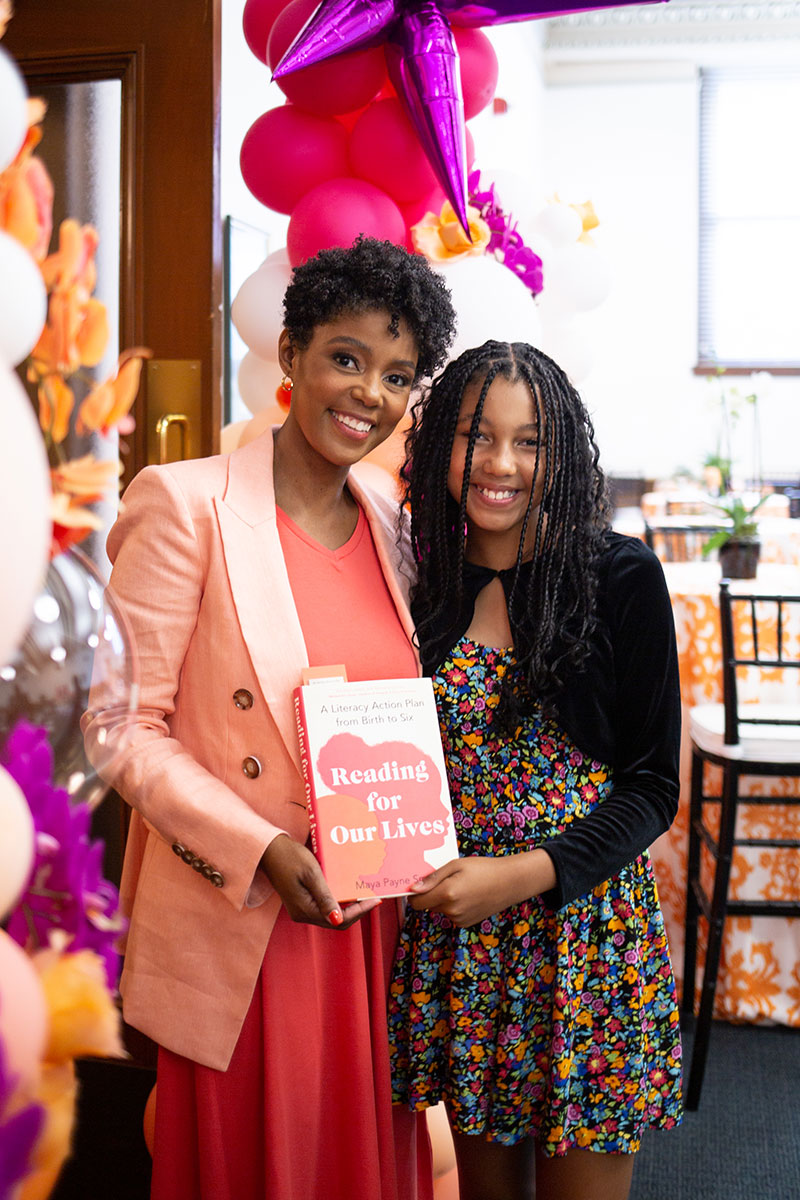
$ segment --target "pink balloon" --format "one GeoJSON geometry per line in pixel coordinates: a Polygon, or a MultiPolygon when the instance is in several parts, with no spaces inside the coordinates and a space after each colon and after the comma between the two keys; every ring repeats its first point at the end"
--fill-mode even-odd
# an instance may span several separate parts
{"type": "Polygon", "coordinates": [[[406,231],[401,212],[390,196],[369,183],[359,179],[341,178],[331,180],[311,190],[300,200],[291,217],[287,233],[287,245],[291,264],[295,267],[322,249],[337,246],[350,247],[359,234],[405,245],[406,231]]]}
{"type": "Polygon", "coordinates": [[[265,64],[267,60],[267,46],[268,38],[276,18],[285,6],[285,0],[247,0],[242,14],[243,33],[248,46],[254,55],[265,64]]]}
{"type": "Polygon", "coordinates": [[[481,112],[492,100],[496,89],[498,77],[498,60],[492,44],[487,36],[479,29],[453,28],[453,34],[459,56],[459,65],[464,107],[464,115],[467,120],[481,112]]]}
{"type": "MultiPolygon", "coordinates": [[[[350,112],[368,104],[380,90],[386,80],[386,66],[382,47],[376,46],[368,49],[349,52],[333,59],[304,69],[276,81],[289,100],[300,107],[321,115],[332,115],[350,112]]],[[[275,20],[267,45],[267,63],[273,71],[284,53],[318,5],[318,0],[292,0],[275,20]]]]}
{"type": "Polygon", "coordinates": [[[290,214],[299,199],[309,190],[325,180],[346,174],[348,170],[347,132],[335,118],[318,116],[288,104],[263,113],[252,125],[245,136],[240,153],[240,168],[245,182],[252,194],[264,205],[278,212],[290,214]]]}
{"type": "MultiPolygon", "coordinates": [[[[399,99],[389,98],[371,103],[364,111],[351,132],[349,146],[350,164],[354,174],[372,183],[390,195],[398,205],[408,205],[432,194],[444,194],[418,136],[399,99]]],[[[469,169],[475,157],[474,139],[467,128],[466,133],[466,161],[469,169]]],[[[435,211],[441,209],[441,202],[435,211]]]]}
{"type": "Polygon", "coordinates": [[[48,1035],[48,1021],[44,995],[38,975],[29,957],[4,931],[0,930],[0,1033],[7,1056],[9,1071],[18,1076],[23,1088],[37,1082],[48,1035]]]}
{"type": "Polygon", "coordinates": [[[411,227],[418,223],[429,211],[438,215],[446,199],[445,193],[438,184],[431,192],[421,198],[401,206],[401,211],[409,232],[408,245],[410,249],[412,245],[410,234],[411,227]]]}
{"type": "Polygon", "coordinates": [[[372,103],[365,110],[352,131],[349,144],[350,163],[353,173],[385,191],[399,204],[407,203],[433,191],[438,181],[418,137],[399,100],[390,98],[372,103]]]}

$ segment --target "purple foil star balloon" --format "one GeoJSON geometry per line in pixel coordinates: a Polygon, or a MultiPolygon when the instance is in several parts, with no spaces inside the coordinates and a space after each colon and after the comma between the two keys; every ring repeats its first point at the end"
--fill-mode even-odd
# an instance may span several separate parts
{"type": "Polygon", "coordinates": [[[468,230],[466,215],[465,127],[457,53],[448,25],[487,26],[647,2],[661,2],[665,0],[598,0],[586,4],[555,0],[499,0],[482,4],[466,4],[456,0],[324,0],[283,56],[274,73],[274,79],[350,50],[386,42],[391,78],[421,141],[427,156],[464,229],[468,230]]]}

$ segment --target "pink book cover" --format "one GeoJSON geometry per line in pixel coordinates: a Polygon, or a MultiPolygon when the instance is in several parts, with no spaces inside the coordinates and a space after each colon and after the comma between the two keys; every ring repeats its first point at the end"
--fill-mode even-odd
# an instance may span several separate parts
{"type": "Polygon", "coordinates": [[[317,679],[294,690],[295,708],[311,830],[311,844],[335,897],[341,901],[408,894],[413,883],[459,855],[433,691],[429,678],[348,682],[336,678],[317,679]]]}

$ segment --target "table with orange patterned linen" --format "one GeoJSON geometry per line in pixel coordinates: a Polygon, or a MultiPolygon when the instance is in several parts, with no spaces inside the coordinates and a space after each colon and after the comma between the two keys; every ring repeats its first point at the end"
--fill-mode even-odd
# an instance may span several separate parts
{"type": "MultiPolygon", "coordinates": [[[[680,804],[675,823],[651,848],[676,976],[682,982],[691,762],[688,712],[693,704],[722,701],[720,633],[718,602],[720,564],[712,563],[664,563],[664,570],[672,601],[678,645],[683,719],[680,804]]],[[[727,918],[715,1005],[715,1017],[752,1022],[768,1021],[800,1027],[800,920],[771,918],[731,917],[727,918]]],[[[778,898],[796,897],[800,888],[800,864],[797,851],[736,848],[731,879],[731,897],[778,898]]],[[[741,806],[738,830],[746,836],[800,836],[800,813],[797,809],[741,806]]],[[[759,565],[757,580],[732,581],[731,591],[800,595],[800,567],[768,563],[759,565]]],[[[754,671],[748,686],[757,687],[761,698],[799,701],[797,671],[769,672],[754,671]]],[[[763,790],[768,794],[793,794],[797,779],[743,779],[740,792],[763,790]]],[[[697,964],[702,968],[706,925],[701,919],[697,964]]],[[[791,633],[800,640],[800,630],[791,633]]]]}

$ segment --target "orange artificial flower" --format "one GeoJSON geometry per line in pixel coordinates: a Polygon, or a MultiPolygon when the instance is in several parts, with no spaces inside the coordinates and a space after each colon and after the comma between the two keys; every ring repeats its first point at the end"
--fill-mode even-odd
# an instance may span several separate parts
{"type": "MultiPolygon", "coordinates": [[[[74,392],[59,374],[48,374],[39,382],[38,393],[40,426],[43,432],[49,435],[55,445],[63,442],[69,430],[69,423],[74,404],[74,392]]],[[[34,368],[28,371],[28,379],[32,382],[36,382],[38,375],[34,368]]]]}
{"type": "Polygon", "coordinates": [[[45,107],[42,101],[28,100],[29,127],[24,141],[14,160],[0,174],[0,228],[16,238],[31,254],[37,263],[41,264],[47,254],[52,233],[53,205],[53,185],[43,162],[32,154],[41,139],[42,134],[38,126],[44,115],[45,107]]]}
{"type": "Polygon", "coordinates": [[[430,211],[411,229],[414,248],[432,262],[447,261],[456,257],[482,255],[488,246],[491,235],[489,227],[480,215],[478,209],[468,205],[467,215],[471,240],[466,235],[450,202],[445,201],[438,217],[430,211]]]}
{"type": "Polygon", "coordinates": [[[96,366],[104,354],[108,339],[108,324],[105,306],[91,296],[96,280],[94,256],[99,241],[97,233],[91,226],[80,226],[72,218],[61,223],[59,234],[59,249],[47,257],[42,264],[42,273],[50,297],[47,322],[31,356],[36,370],[42,375],[56,372],[71,376],[80,366],[96,366]]]}
{"type": "Polygon", "coordinates": [[[103,520],[86,506],[103,498],[121,472],[121,464],[117,461],[99,461],[89,454],[79,459],[70,461],[51,471],[52,494],[50,512],[53,527],[50,554],[51,558],[83,540],[90,532],[103,528],[103,520]]]}
{"type": "Polygon", "coordinates": [[[120,1016],[108,987],[103,959],[92,950],[84,949],[75,952],[50,948],[36,953],[31,957],[42,984],[49,1017],[49,1037],[44,1056],[46,1062],[61,1063],[79,1056],[124,1056],[120,1035],[120,1016]]]}
{"type": "MultiPolygon", "coordinates": [[[[98,430],[105,436],[113,426],[121,426],[122,419],[127,418],[138,392],[143,359],[151,357],[152,352],[145,348],[137,347],[126,351],[120,357],[115,374],[92,389],[80,405],[75,430],[80,436],[98,430]]],[[[123,432],[130,432],[130,426],[123,428],[123,432]]]]}

